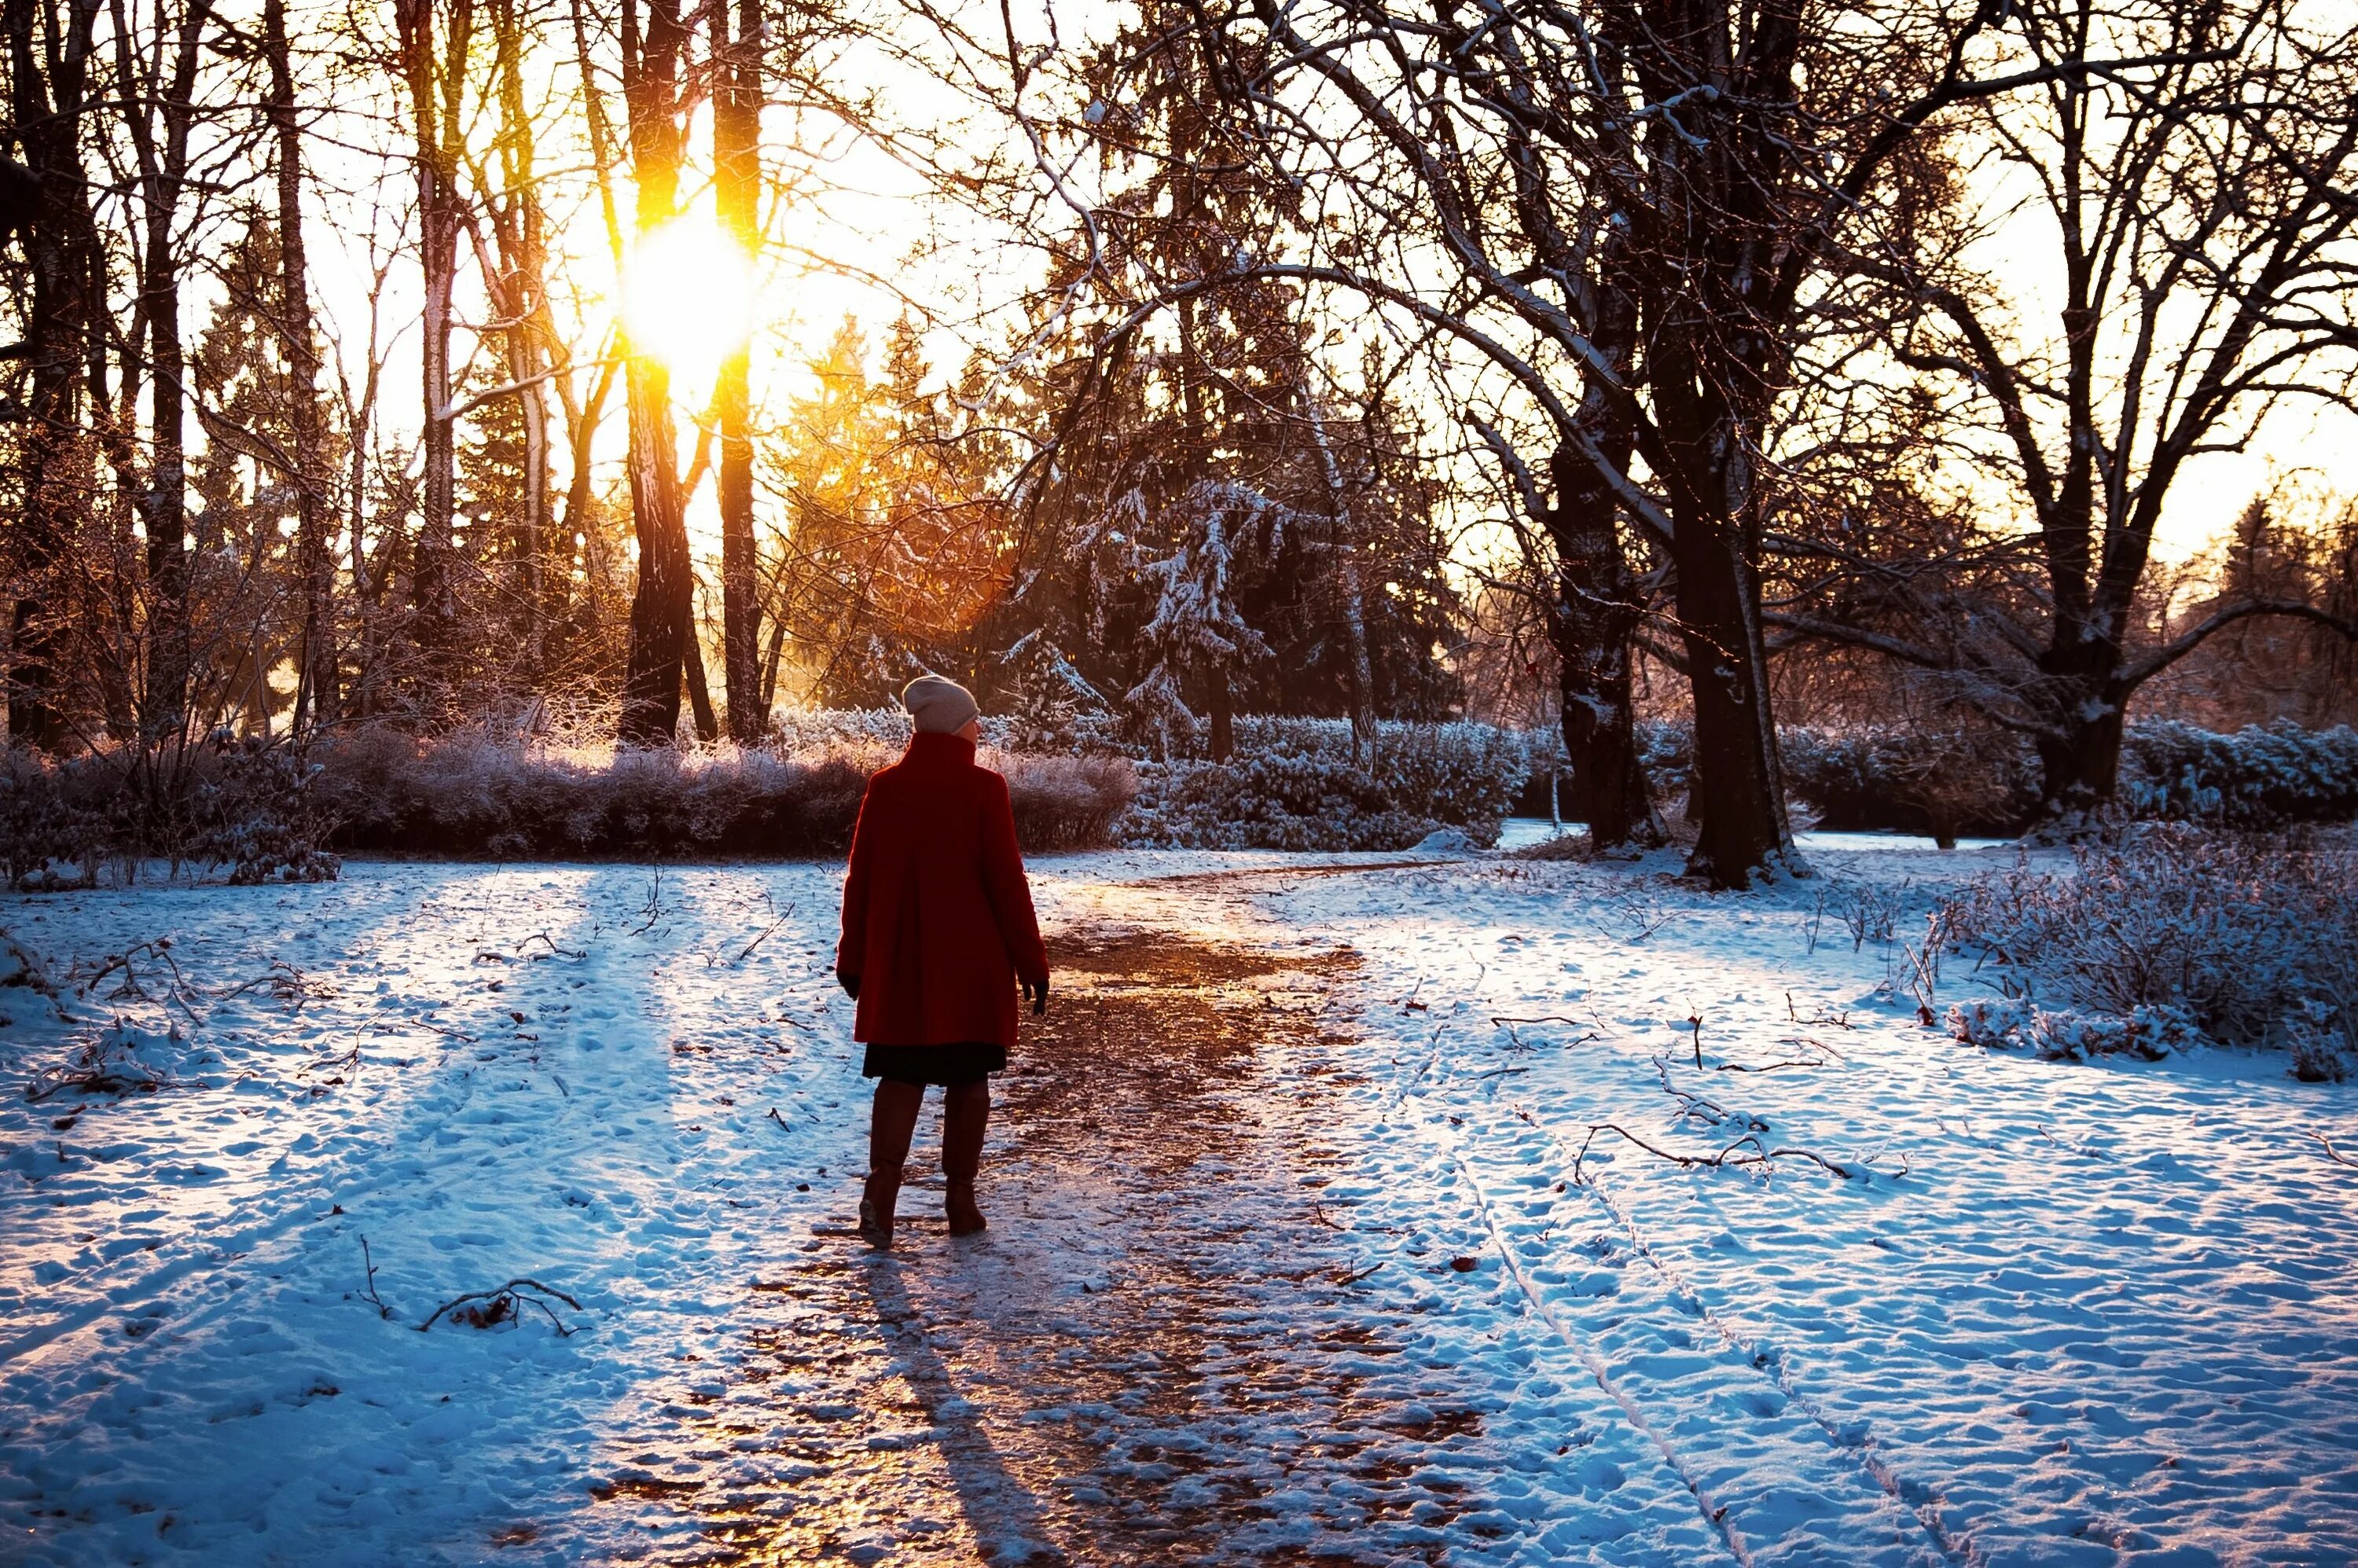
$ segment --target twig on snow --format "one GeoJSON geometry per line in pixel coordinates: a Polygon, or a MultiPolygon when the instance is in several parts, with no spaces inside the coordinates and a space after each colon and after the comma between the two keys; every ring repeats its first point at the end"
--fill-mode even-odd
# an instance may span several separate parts
{"type": "Polygon", "coordinates": [[[1822,1007],[1814,1017],[1805,1020],[1800,1018],[1790,989],[1785,995],[1788,1003],[1789,1020],[1801,1026],[1829,1025],[1844,1029],[1855,1028],[1848,1020],[1848,1009],[1838,1014],[1828,1013],[1822,1007]]]}
{"type": "Polygon", "coordinates": [[[2320,1143],[2329,1157],[2337,1163],[2353,1168],[2358,1168],[2358,1160],[2353,1160],[2339,1152],[2327,1135],[2310,1130],[2307,1135],[2320,1143]]]}
{"type": "Polygon", "coordinates": [[[417,1329],[424,1334],[448,1314],[451,1321],[483,1329],[517,1319],[524,1305],[535,1306],[546,1315],[561,1338],[577,1331],[565,1325],[545,1298],[552,1297],[579,1312],[581,1304],[568,1294],[527,1277],[515,1278],[492,1290],[465,1293],[440,1305],[417,1329]]]}
{"type": "Polygon", "coordinates": [[[731,966],[743,964],[765,939],[784,926],[795,912],[796,905],[791,902],[783,912],[778,912],[773,921],[754,936],[738,954],[731,966]]]}
{"type": "Polygon", "coordinates": [[[1826,1052],[1823,1055],[1783,1059],[1763,1064],[1723,1062],[1713,1065],[1713,1071],[1744,1073],[1767,1073],[1788,1068],[1815,1068],[1828,1065],[1830,1057],[1837,1061],[1841,1058],[1813,1040],[1801,1039],[1782,1042],[1790,1044],[1798,1044],[1826,1052]]]}
{"type": "Polygon", "coordinates": [[[1611,1131],[1643,1151],[1685,1168],[1735,1168],[1772,1164],[1777,1160],[1790,1157],[1808,1160],[1842,1179],[1853,1179],[1861,1173],[1857,1169],[1829,1159],[1812,1151],[1792,1146],[1768,1147],[1757,1135],[1748,1132],[1710,1155],[1685,1154],[1663,1149],[1613,1123],[1591,1124],[1575,1159],[1573,1178],[1574,1184],[1585,1184],[1585,1160],[1597,1134],[1611,1131]]]}
{"type": "MultiPolygon", "coordinates": [[[[1658,1082],[1664,1092],[1679,1103],[1681,1118],[1692,1118],[1715,1127],[1739,1117],[1701,1093],[1678,1088],[1670,1079],[1666,1055],[1658,1054],[1651,1058],[1657,1069],[1658,1082]]],[[[1768,1131],[1769,1123],[1746,1112],[1740,1119],[1751,1132],[1768,1131]]]]}
{"type": "Polygon", "coordinates": [[[783,1130],[791,1131],[790,1128],[773,1106],[767,1111],[767,1119],[772,1119],[777,1123],[783,1130]]]}
{"type": "Polygon", "coordinates": [[[1383,1265],[1380,1260],[1357,1271],[1337,1274],[1332,1277],[1337,1285],[1351,1285],[1365,1280],[1383,1265]]]}
{"type": "Polygon", "coordinates": [[[378,1309],[381,1319],[390,1321],[394,1315],[391,1308],[383,1301],[375,1284],[376,1267],[373,1263],[367,1240],[364,1236],[360,1238],[362,1247],[366,1277],[363,1297],[378,1309]]]}

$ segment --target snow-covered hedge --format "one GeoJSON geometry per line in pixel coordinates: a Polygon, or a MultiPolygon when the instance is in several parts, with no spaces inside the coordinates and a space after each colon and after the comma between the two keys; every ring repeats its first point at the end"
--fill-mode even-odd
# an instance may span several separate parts
{"type": "MultiPolygon", "coordinates": [[[[364,731],[324,751],[323,801],[337,821],[335,842],[345,849],[508,859],[621,856],[801,856],[841,853],[847,847],[868,777],[906,744],[905,717],[896,744],[848,725],[827,731],[825,744],[795,758],[761,750],[560,752],[466,732],[427,743],[394,730],[364,731]]],[[[1126,760],[990,756],[1007,775],[1020,838],[1033,851],[1101,845],[1136,787],[1126,760]]]]}
{"type": "Polygon", "coordinates": [[[2037,755],[2027,743],[2006,732],[1922,731],[1897,729],[1833,729],[1797,726],[1780,730],[1780,752],[1790,793],[1814,813],[1822,828],[1842,831],[1878,830],[2005,836],[2019,831],[2036,816],[2041,795],[2037,755]]]}
{"type": "Polygon", "coordinates": [[[146,860],[225,872],[232,882],[332,880],[340,868],[323,846],[327,824],[319,797],[317,766],[308,757],[282,743],[224,734],[145,749],[113,745],[62,760],[25,748],[0,748],[0,867],[10,885],[27,889],[91,879],[110,864],[130,876],[146,860]]]}
{"type": "Polygon", "coordinates": [[[2177,721],[2158,720],[2132,725],[2125,737],[2122,789],[2124,803],[2139,816],[2200,820],[2248,828],[2358,818],[2358,731],[2343,725],[2321,731],[2306,730],[2287,721],[2222,735],[2177,721]]]}
{"type": "MultiPolygon", "coordinates": [[[[1790,727],[1779,732],[1789,791],[1830,829],[1929,832],[1944,811],[1962,833],[2004,835],[2021,831],[2036,819],[2040,802],[2040,772],[2029,739],[2005,731],[1790,727]]],[[[2130,724],[2124,738],[2118,799],[2125,814],[2137,819],[2193,821],[2243,829],[2348,821],[2358,816],[2358,733],[2344,726],[2315,732],[2286,722],[2223,735],[2174,720],[2146,720],[2130,724]]]]}
{"type": "Polygon", "coordinates": [[[2080,846],[2069,872],[2049,873],[2027,861],[1971,886],[1945,908],[1956,941],[1981,951],[2018,994],[2007,1003],[1951,1010],[1952,1032],[1976,1044],[2016,1039],[2058,1054],[2082,1053],[2116,1039],[2120,1048],[2150,1050],[2187,1025],[2225,1044],[2290,1045],[2304,1076],[2338,1076],[2341,1056],[2358,1048],[2358,850],[2347,837],[2249,835],[2165,823],[2133,831],[2117,842],[2080,846]],[[2089,1028],[2048,1009],[2059,1004],[2126,1024],[2089,1028]]]}
{"type": "Polygon", "coordinates": [[[1140,763],[1140,797],[1115,828],[1122,843],[1138,847],[1210,849],[1264,848],[1305,850],[1396,849],[1412,846],[1440,827],[1462,827],[1476,843],[1492,844],[1545,739],[1480,724],[1380,724],[1372,765],[1353,759],[1350,727],[1343,720],[1254,718],[1237,720],[1237,753],[1227,762],[1140,763]]]}

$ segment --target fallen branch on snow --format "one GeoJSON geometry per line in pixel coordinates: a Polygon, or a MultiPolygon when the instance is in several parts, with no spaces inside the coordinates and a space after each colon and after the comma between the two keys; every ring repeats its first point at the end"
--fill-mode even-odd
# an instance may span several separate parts
{"type": "Polygon", "coordinates": [[[579,1313],[581,1304],[569,1295],[527,1277],[518,1277],[493,1290],[464,1293],[439,1306],[417,1329],[424,1334],[447,1314],[452,1322],[478,1328],[489,1328],[503,1323],[517,1321],[525,1304],[540,1309],[562,1338],[577,1331],[565,1325],[546,1298],[555,1298],[579,1313]]]}
{"type": "Polygon", "coordinates": [[[2353,1168],[2358,1168],[2358,1160],[2353,1160],[2339,1152],[2327,1135],[2312,1131],[2306,1134],[2320,1143],[2329,1157],[2337,1163],[2353,1168]]]}
{"type": "Polygon", "coordinates": [[[1611,1131],[1643,1151],[1684,1168],[1736,1168],[1770,1165],[1779,1158],[1800,1158],[1814,1162],[1831,1173],[1846,1180],[1861,1176],[1862,1170],[1831,1160],[1810,1150],[1786,1146],[1768,1148],[1757,1135],[1748,1132],[1710,1155],[1687,1154],[1663,1149],[1613,1123],[1591,1124],[1575,1159],[1573,1178],[1575,1184],[1585,1184],[1585,1160],[1597,1134],[1611,1131]]]}
{"type": "Polygon", "coordinates": [[[124,979],[104,1000],[155,1000],[142,986],[134,959],[143,955],[159,959],[170,970],[171,979],[165,985],[165,1003],[178,1006],[193,1023],[201,1027],[203,1021],[186,999],[204,994],[188,981],[171,955],[172,939],[168,936],[133,946],[123,952],[105,956],[93,969],[84,976],[78,962],[68,971],[67,981],[86,1000],[92,997],[99,981],[120,971],[124,979]]]}

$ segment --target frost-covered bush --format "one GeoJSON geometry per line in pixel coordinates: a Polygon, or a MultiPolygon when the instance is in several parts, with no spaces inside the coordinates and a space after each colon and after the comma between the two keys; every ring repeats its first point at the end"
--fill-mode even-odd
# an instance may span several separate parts
{"type": "Polygon", "coordinates": [[[2183,825],[2158,825],[2132,832],[2117,842],[2081,846],[2069,871],[2050,874],[2027,862],[1969,886],[1948,908],[1957,938],[1996,962],[2027,1011],[2006,1020],[1951,1018],[1961,1038],[2056,1036],[2061,1026],[2037,1022],[2036,1009],[2050,1007],[2093,1012],[2116,1021],[2178,1021],[2225,1044],[2293,1045],[2312,1035],[2331,1035],[2336,1052],[2358,1048],[2358,851],[2347,841],[2209,831],[2183,825]]]}
{"type": "MultiPolygon", "coordinates": [[[[341,849],[508,859],[623,856],[800,856],[840,853],[847,848],[868,778],[905,749],[908,720],[903,716],[897,742],[886,745],[884,724],[811,726],[806,737],[824,742],[800,757],[723,746],[702,752],[552,750],[471,730],[427,742],[394,730],[362,731],[323,752],[322,802],[338,823],[334,840],[341,849]]],[[[1065,758],[995,758],[1009,776],[1020,837],[1030,849],[1069,849],[1102,842],[1134,789],[1126,762],[1065,758]]]]}
{"type": "MultiPolygon", "coordinates": [[[[1789,727],[1779,731],[1781,753],[1790,793],[1816,814],[1823,828],[1936,832],[1945,812],[1957,833],[2006,835],[2021,831],[2037,818],[2042,777],[2035,749],[2028,737],[1992,730],[1789,727]]],[[[2131,723],[2125,734],[2119,784],[2120,813],[2133,819],[2191,821],[2243,829],[2347,821],[2358,816],[2358,733],[2346,727],[2314,732],[2286,722],[2223,735],[2170,719],[2131,723]]]]}
{"type": "Polygon", "coordinates": [[[327,800],[340,819],[335,842],[346,849],[515,859],[617,855],[805,854],[839,852],[847,844],[869,771],[852,757],[832,753],[806,762],[730,747],[696,755],[664,750],[562,753],[467,731],[428,743],[386,730],[344,741],[324,753],[327,800]]]}
{"type": "Polygon", "coordinates": [[[2155,1061],[2201,1040],[2201,1032],[2183,1010],[2173,1006],[2137,1006],[2125,1014],[2093,1013],[2069,1008],[2048,1010],[2023,999],[1981,999],[1949,1007],[1945,1024],[1955,1040],[1987,1048],[2026,1047],[2050,1059],[2081,1060],[2126,1054],[2155,1061]]]}
{"type": "Polygon", "coordinates": [[[91,880],[110,864],[128,879],[147,860],[228,871],[232,882],[333,880],[339,862],[322,845],[325,827],[315,795],[317,770],[306,755],[283,741],[224,733],[144,747],[113,745],[67,758],[49,757],[21,747],[0,752],[0,864],[11,886],[34,889],[91,880]]]}
{"type": "Polygon", "coordinates": [[[1047,756],[1010,754],[985,759],[1007,779],[1019,842],[1029,851],[1079,849],[1102,846],[1112,840],[1115,821],[1128,809],[1139,791],[1135,767],[1126,758],[1047,756]]]}
{"type": "Polygon", "coordinates": [[[114,781],[101,776],[97,769],[52,759],[24,746],[0,749],[0,867],[11,887],[36,887],[47,883],[64,864],[84,871],[103,856],[112,838],[105,808],[114,781]]]}
{"type": "Polygon", "coordinates": [[[2123,803],[2137,816],[2200,820],[2237,827],[2269,827],[2299,823],[2340,822],[2358,817],[2358,732],[2346,726],[2313,731],[2286,721],[2222,735],[2177,721],[2160,720],[2133,725],[2124,740],[2123,803]]]}
{"type": "Polygon", "coordinates": [[[2041,795],[2037,755],[2020,738],[1994,730],[1940,729],[1790,727],[1779,730],[1780,752],[1789,791],[1816,815],[1820,827],[1840,831],[1892,830],[1951,838],[1960,835],[2008,835],[2021,830],[2036,816],[2041,795]]]}
{"type": "Polygon", "coordinates": [[[1139,763],[1140,795],[1118,828],[1123,843],[1133,848],[1266,849],[1298,850],[1401,849],[1414,845],[1438,826],[1432,818],[1398,810],[1378,780],[1346,762],[1273,748],[1238,756],[1228,763],[1139,763]]]}
{"type": "Polygon", "coordinates": [[[1479,724],[1417,725],[1388,722],[1379,726],[1373,761],[1354,760],[1350,725],[1345,720],[1247,718],[1236,721],[1237,752],[1227,762],[1140,763],[1138,801],[1116,827],[1122,843],[1139,847],[1323,850],[1406,849],[1443,826],[1463,828],[1474,841],[1490,845],[1532,764],[1534,739],[1521,732],[1479,724]]]}

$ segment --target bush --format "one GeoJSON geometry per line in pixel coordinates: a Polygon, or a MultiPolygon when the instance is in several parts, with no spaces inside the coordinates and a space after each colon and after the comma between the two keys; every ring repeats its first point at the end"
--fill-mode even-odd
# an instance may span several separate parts
{"type": "MultiPolygon", "coordinates": [[[[2135,831],[2118,842],[2079,847],[2070,873],[2050,876],[2019,861],[2013,871],[1971,885],[1946,911],[1956,936],[1998,962],[2028,1007],[2048,1000],[2146,1025],[2147,1041],[2179,1020],[2225,1044],[2298,1046],[2314,1055],[2320,1038],[2330,1038],[2336,1053],[2358,1048],[2358,852],[2347,842],[2212,831],[2170,824],[2135,831]]],[[[1963,1039],[2057,1033],[2028,1013],[2002,1019],[1952,1009],[1951,1024],[1963,1039]]]]}
{"type": "Polygon", "coordinates": [[[2348,821],[2358,816],[2358,732],[2344,725],[2315,732],[2284,720],[2224,735],[2165,719],[2131,726],[2125,739],[2122,802],[2137,816],[2197,820],[2242,828],[2275,827],[2296,824],[2348,821]]]}
{"type": "Polygon", "coordinates": [[[765,752],[726,749],[691,756],[665,750],[562,753],[469,732],[426,743],[391,730],[353,736],[324,752],[326,804],[338,820],[333,840],[341,849],[515,859],[621,856],[799,855],[839,853],[846,848],[870,769],[849,756],[829,755],[805,762],[785,760],[765,752]]]}
{"type": "Polygon", "coordinates": [[[1816,814],[1818,827],[1832,831],[1894,830],[1951,840],[1959,836],[2012,836],[2034,821],[2040,804],[2040,777],[2035,752],[2020,738],[2002,732],[1978,730],[1825,729],[1795,727],[1779,731],[1781,754],[1789,792],[1816,814]]]}
{"type": "MultiPolygon", "coordinates": [[[[869,776],[900,753],[854,723],[808,731],[825,737],[825,749],[799,758],[726,747],[693,753],[657,749],[606,754],[540,749],[473,730],[427,743],[393,730],[362,731],[325,751],[321,801],[336,823],[332,842],[343,849],[515,859],[625,856],[804,857],[845,852],[869,776]]],[[[1007,773],[1020,838],[1028,849],[1070,849],[1102,843],[1136,787],[1121,759],[999,758],[1007,773]]]]}
{"type": "Polygon", "coordinates": [[[284,741],[233,737],[224,731],[200,740],[172,739],[156,746],[110,746],[62,760],[17,747],[0,752],[0,864],[10,886],[36,889],[94,881],[102,866],[114,864],[130,879],[147,860],[228,871],[231,882],[333,880],[339,871],[337,858],[324,850],[316,764],[284,741]]]}
{"type": "Polygon", "coordinates": [[[1532,762],[1533,739],[1520,732],[1479,724],[1381,724],[1372,767],[1353,759],[1350,727],[1343,720],[1249,718],[1236,722],[1237,754],[1227,762],[1140,763],[1138,800],[1115,830],[1126,845],[1145,848],[1394,850],[1412,846],[1441,827],[1460,827],[1476,842],[1492,845],[1532,762]]]}
{"type": "Polygon", "coordinates": [[[1139,790],[1135,769],[1127,758],[1034,756],[1016,754],[996,759],[1008,783],[1019,842],[1029,851],[1083,849],[1105,845],[1112,840],[1115,821],[1130,807],[1139,790]]]}

